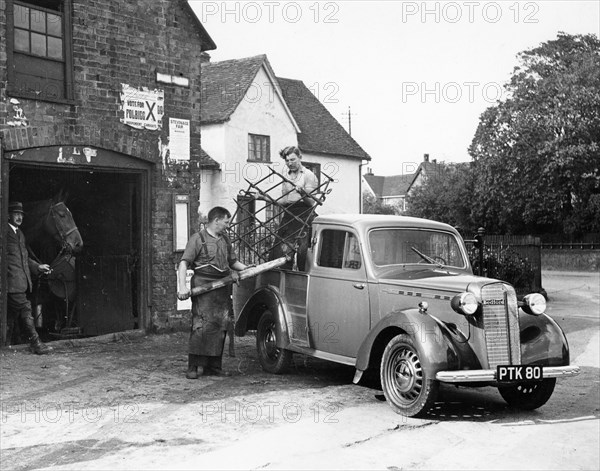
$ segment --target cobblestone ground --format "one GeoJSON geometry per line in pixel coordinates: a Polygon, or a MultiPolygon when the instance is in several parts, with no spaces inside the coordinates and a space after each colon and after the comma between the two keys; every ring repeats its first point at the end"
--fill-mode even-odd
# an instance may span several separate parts
{"type": "MultiPolygon", "coordinates": [[[[285,390],[290,381],[290,376],[268,374],[262,370],[257,358],[254,335],[236,339],[236,357],[227,356],[227,346],[223,358],[223,369],[231,373],[231,377],[221,378],[216,382],[207,377],[191,380],[185,378],[187,363],[187,332],[160,335],[120,334],[115,341],[49,342],[53,352],[43,356],[33,355],[25,348],[3,349],[1,353],[0,398],[5,410],[14,404],[25,401],[35,401],[43,397],[44,402],[114,405],[131,401],[188,402],[251,393],[285,390]]],[[[351,383],[354,369],[302,356],[295,356],[295,362],[292,368],[294,388],[298,386],[298,380],[307,387],[323,387],[335,384],[351,383]]]]}
{"type": "Polygon", "coordinates": [[[19,471],[56,466],[60,469],[79,469],[82,462],[101,458],[118,450],[134,450],[152,446],[194,446],[204,453],[244,438],[261,429],[268,429],[274,422],[295,423],[300,414],[323,420],[347,404],[364,401],[377,403],[373,389],[352,385],[354,368],[296,355],[289,375],[274,375],[264,372],[258,363],[254,336],[236,338],[236,357],[223,356],[223,369],[232,376],[210,376],[192,380],[186,379],[188,333],[148,335],[136,332],[115,335],[116,341],[93,339],[51,342],[52,353],[42,356],[33,355],[25,346],[2,350],[0,354],[0,395],[2,427],[0,449],[1,468],[19,471]]]}

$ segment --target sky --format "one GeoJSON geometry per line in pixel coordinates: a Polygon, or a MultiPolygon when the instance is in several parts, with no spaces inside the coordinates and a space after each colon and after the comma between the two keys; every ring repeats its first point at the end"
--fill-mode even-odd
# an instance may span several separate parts
{"type": "Polygon", "coordinates": [[[426,154],[440,162],[469,162],[468,148],[476,131],[480,115],[505,95],[503,87],[518,64],[518,53],[555,38],[560,30],[570,34],[600,34],[600,0],[500,1],[264,1],[188,1],[218,48],[209,52],[213,62],[266,54],[276,76],[301,80],[345,128],[372,158],[367,166],[377,175],[393,175],[413,173],[426,154]]]}

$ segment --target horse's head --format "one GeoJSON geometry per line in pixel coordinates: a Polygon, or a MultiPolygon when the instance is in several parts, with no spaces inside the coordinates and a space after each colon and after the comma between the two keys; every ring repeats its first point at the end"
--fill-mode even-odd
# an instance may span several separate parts
{"type": "Polygon", "coordinates": [[[63,202],[59,202],[51,205],[44,224],[45,230],[54,237],[54,239],[61,243],[64,250],[73,253],[77,253],[81,251],[83,247],[83,242],[81,236],[73,219],[71,212],[63,202]]]}

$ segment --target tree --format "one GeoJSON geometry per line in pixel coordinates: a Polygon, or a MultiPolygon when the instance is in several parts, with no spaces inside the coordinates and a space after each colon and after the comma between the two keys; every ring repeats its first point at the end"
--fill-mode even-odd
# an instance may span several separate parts
{"type": "Polygon", "coordinates": [[[561,231],[567,234],[600,229],[600,42],[595,35],[572,35],[560,33],[556,39],[519,54],[521,64],[515,68],[511,80],[506,86],[507,98],[483,112],[469,151],[473,159],[474,180],[474,218],[491,231],[520,232],[561,231]]]}
{"type": "Polygon", "coordinates": [[[407,215],[435,220],[446,223],[465,231],[475,230],[478,226],[471,218],[472,178],[471,163],[438,163],[436,172],[427,175],[423,183],[411,191],[407,199],[407,215]]]}
{"type": "Polygon", "coordinates": [[[392,215],[399,214],[399,208],[393,205],[388,205],[383,203],[371,194],[365,191],[363,194],[363,214],[383,214],[392,215]]]}

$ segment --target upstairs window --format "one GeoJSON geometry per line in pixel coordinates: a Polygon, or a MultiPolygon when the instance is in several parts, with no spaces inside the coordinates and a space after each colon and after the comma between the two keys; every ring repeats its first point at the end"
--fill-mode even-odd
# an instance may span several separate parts
{"type": "Polygon", "coordinates": [[[260,162],[264,162],[266,163],[271,162],[270,155],[270,137],[265,135],[249,134],[248,137],[248,161],[260,162]]]}
{"type": "Polygon", "coordinates": [[[62,15],[22,5],[14,3],[14,51],[45,58],[55,59],[61,61],[63,60],[63,38],[62,15]]]}
{"type": "Polygon", "coordinates": [[[317,163],[308,162],[302,161],[302,165],[313,173],[316,177],[320,187],[321,184],[321,164],[317,163]]]}
{"type": "Polygon", "coordinates": [[[21,97],[50,101],[69,101],[72,97],[71,24],[71,0],[8,0],[8,7],[13,12],[7,16],[8,33],[7,37],[9,72],[8,83],[9,81],[8,94],[21,97]]]}

